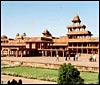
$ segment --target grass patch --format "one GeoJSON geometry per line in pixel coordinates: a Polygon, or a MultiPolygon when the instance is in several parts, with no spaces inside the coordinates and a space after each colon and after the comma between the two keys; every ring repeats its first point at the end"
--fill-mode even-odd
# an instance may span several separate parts
{"type": "Polygon", "coordinates": [[[21,66],[17,67],[19,66],[11,68],[5,68],[1,69],[1,72],[4,74],[5,73],[9,75],[11,74],[15,76],[17,75],[22,76],[28,78],[39,79],[43,80],[56,81],[57,79],[57,74],[58,76],[57,70],[51,69],[41,68],[37,67],[33,67],[21,66]]]}
{"type": "Polygon", "coordinates": [[[84,79],[86,84],[97,84],[98,80],[98,73],[96,72],[82,72],[84,71],[80,72],[80,76],[84,79]]]}
{"type": "MultiPolygon", "coordinates": [[[[24,78],[38,79],[50,81],[54,81],[57,82],[58,72],[58,70],[54,69],[50,69],[38,67],[34,67],[24,66],[16,66],[18,67],[15,67],[11,68],[13,67],[9,68],[11,67],[7,68],[2,68],[1,71],[2,74],[6,74],[15,76],[26,77],[24,78]]],[[[96,72],[80,72],[80,76],[84,79],[86,85],[87,84],[97,84],[98,80],[98,73],[96,72]]]]}

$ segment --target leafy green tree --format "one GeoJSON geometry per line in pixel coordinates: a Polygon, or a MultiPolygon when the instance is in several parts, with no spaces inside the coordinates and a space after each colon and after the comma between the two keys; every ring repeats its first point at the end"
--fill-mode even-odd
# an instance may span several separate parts
{"type": "Polygon", "coordinates": [[[60,66],[59,70],[58,74],[59,72],[58,77],[58,81],[57,79],[58,84],[84,84],[84,78],[83,80],[80,76],[80,73],[77,68],[73,68],[75,67],[70,64],[72,63],[68,63],[67,66],[65,62],[62,66],[61,64],[61,68],[60,66]]]}

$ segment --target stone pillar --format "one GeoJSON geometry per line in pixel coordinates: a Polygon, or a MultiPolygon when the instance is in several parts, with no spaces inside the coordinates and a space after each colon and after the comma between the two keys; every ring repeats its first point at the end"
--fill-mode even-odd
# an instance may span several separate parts
{"type": "Polygon", "coordinates": [[[10,51],[10,57],[11,55],[11,49],[10,51]]]}
{"type": "Polygon", "coordinates": [[[16,51],[13,51],[14,56],[16,56],[16,51]]]}
{"type": "Polygon", "coordinates": [[[93,53],[93,47],[92,49],[92,55],[93,53]]]}
{"type": "Polygon", "coordinates": [[[47,56],[47,51],[45,51],[45,56],[47,56]]]}
{"type": "Polygon", "coordinates": [[[12,55],[12,50],[11,52],[11,57],[12,55]]]}
{"type": "Polygon", "coordinates": [[[51,58],[52,56],[52,50],[50,51],[51,53],[51,58]]]}
{"type": "Polygon", "coordinates": [[[18,57],[18,50],[16,50],[16,57],[18,57]]]}
{"type": "Polygon", "coordinates": [[[72,42],[72,46],[73,48],[73,44],[72,42]]]}
{"type": "Polygon", "coordinates": [[[27,55],[30,56],[30,53],[28,49],[27,51],[27,55]]]}
{"type": "Polygon", "coordinates": [[[44,51],[42,51],[42,58],[44,55],[44,51]]]}
{"type": "Polygon", "coordinates": [[[9,56],[11,56],[11,50],[9,50],[9,56]]]}
{"type": "Polygon", "coordinates": [[[12,54],[12,56],[14,56],[13,51],[11,52],[12,54]]]}
{"type": "Polygon", "coordinates": [[[68,55],[68,58],[70,62],[70,55],[68,55]]]}
{"type": "Polygon", "coordinates": [[[83,54],[83,49],[81,49],[81,53],[83,54]]]}
{"type": "Polygon", "coordinates": [[[16,57],[18,57],[19,53],[19,48],[17,48],[16,51],[16,57]]]}
{"type": "Polygon", "coordinates": [[[58,52],[56,49],[56,54],[57,56],[58,52]]]}
{"type": "Polygon", "coordinates": [[[26,55],[26,51],[25,49],[23,54],[26,55]]]}
{"type": "Polygon", "coordinates": [[[88,48],[87,50],[87,55],[88,53],[88,48]]]}
{"type": "Polygon", "coordinates": [[[42,43],[40,43],[40,50],[42,47],[42,43]]]}
{"type": "Polygon", "coordinates": [[[78,47],[77,49],[77,54],[78,52],[78,47]]]}
{"type": "Polygon", "coordinates": [[[44,51],[44,56],[47,56],[45,55],[46,51],[44,51]]]}
{"type": "Polygon", "coordinates": [[[8,58],[10,55],[10,49],[8,49],[8,58]]]}
{"type": "Polygon", "coordinates": [[[23,57],[23,51],[21,51],[21,57],[23,57]]]}
{"type": "Polygon", "coordinates": [[[64,56],[64,51],[62,51],[63,53],[63,58],[64,56]]]}
{"type": "Polygon", "coordinates": [[[28,52],[27,54],[28,50],[26,50],[26,55],[28,55],[28,52]]]}
{"type": "Polygon", "coordinates": [[[12,51],[12,54],[15,58],[15,53],[14,55],[15,51],[12,51]]]}
{"type": "Polygon", "coordinates": [[[99,55],[99,48],[97,52],[98,52],[99,55]]]}
{"type": "Polygon", "coordinates": [[[1,50],[1,54],[3,57],[3,50],[1,50]]]}

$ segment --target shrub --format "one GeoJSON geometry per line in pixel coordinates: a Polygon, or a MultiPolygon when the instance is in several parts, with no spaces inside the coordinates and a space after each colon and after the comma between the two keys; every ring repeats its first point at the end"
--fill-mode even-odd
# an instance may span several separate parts
{"type": "Polygon", "coordinates": [[[58,78],[57,83],[60,84],[84,84],[84,78],[83,80],[80,76],[80,73],[77,68],[74,68],[74,66],[72,66],[69,62],[67,66],[65,62],[64,64],[60,66],[58,74],[58,78]]]}

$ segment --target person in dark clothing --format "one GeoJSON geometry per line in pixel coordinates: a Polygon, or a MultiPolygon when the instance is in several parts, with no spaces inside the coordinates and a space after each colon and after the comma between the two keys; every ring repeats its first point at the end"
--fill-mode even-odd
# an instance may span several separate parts
{"type": "Polygon", "coordinates": [[[65,61],[67,61],[67,56],[66,54],[65,61]]]}
{"type": "Polygon", "coordinates": [[[8,80],[7,85],[22,85],[22,80],[20,78],[18,83],[14,78],[11,82],[9,81],[8,80]]]}
{"type": "Polygon", "coordinates": [[[75,58],[74,56],[74,60],[75,62],[75,58]]]}
{"type": "Polygon", "coordinates": [[[10,84],[11,85],[18,85],[17,81],[16,81],[14,78],[10,84]]]}
{"type": "Polygon", "coordinates": [[[10,81],[9,82],[8,80],[7,85],[10,85],[10,81]]]}
{"type": "Polygon", "coordinates": [[[18,83],[18,85],[22,85],[22,80],[20,79],[18,83]]]}
{"type": "Polygon", "coordinates": [[[74,54],[73,61],[75,61],[75,55],[77,54],[74,54]]]}
{"type": "Polygon", "coordinates": [[[66,57],[65,59],[67,62],[68,54],[69,53],[66,53],[66,57]]]}

